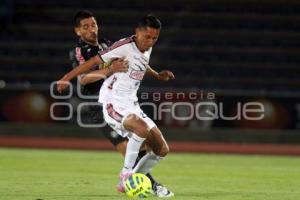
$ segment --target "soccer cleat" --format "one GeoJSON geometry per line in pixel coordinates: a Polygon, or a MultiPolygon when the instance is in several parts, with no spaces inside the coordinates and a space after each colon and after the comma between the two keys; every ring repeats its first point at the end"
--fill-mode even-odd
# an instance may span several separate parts
{"type": "Polygon", "coordinates": [[[120,181],[117,186],[117,191],[121,193],[125,193],[125,189],[122,181],[120,181]]]}
{"type": "Polygon", "coordinates": [[[126,173],[120,173],[120,174],[119,176],[120,180],[117,186],[117,191],[123,193],[125,193],[124,181],[133,174],[128,172],[126,173]]]}
{"type": "Polygon", "coordinates": [[[164,186],[158,183],[155,183],[153,186],[153,190],[154,194],[158,197],[163,198],[173,197],[174,195],[174,193],[169,190],[164,186]]]}

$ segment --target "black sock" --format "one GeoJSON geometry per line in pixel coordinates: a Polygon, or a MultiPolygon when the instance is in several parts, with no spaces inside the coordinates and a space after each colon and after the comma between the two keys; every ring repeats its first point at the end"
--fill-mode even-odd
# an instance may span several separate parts
{"type": "Polygon", "coordinates": [[[152,188],[154,189],[154,186],[158,184],[158,183],[153,177],[150,173],[147,173],[146,175],[150,180],[152,184],[152,188]]]}
{"type": "Polygon", "coordinates": [[[139,151],[139,153],[135,163],[134,166],[135,167],[141,158],[145,155],[146,155],[147,151],[145,150],[141,151],[139,151]]]}
{"type": "Polygon", "coordinates": [[[145,155],[147,154],[147,151],[145,150],[141,150],[140,152],[139,150],[138,158],[140,159],[145,155]]]}

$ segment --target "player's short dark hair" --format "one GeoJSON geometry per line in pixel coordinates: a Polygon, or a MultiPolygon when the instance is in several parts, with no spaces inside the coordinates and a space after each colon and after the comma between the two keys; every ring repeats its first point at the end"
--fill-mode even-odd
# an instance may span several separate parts
{"type": "Polygon", "coordinates": [[[75,14],[74,19],[74,25],[75,27],[79,27],[80,25],[81,20],[88,18],[93,17],[95,18],[94,14],[91,12],[87,10],[82,10],[80,11],[79,11],[75,14]]]}
{"type": "Polygon", "coordinates": [[[137,27],[140,28],[144,28],[148,27],[156,29],[161,29],[161,25],[162,27],[160,20],[158,18],[151,14],[150,14],[146,16],[141,19],[138,23],[137,27]]]}

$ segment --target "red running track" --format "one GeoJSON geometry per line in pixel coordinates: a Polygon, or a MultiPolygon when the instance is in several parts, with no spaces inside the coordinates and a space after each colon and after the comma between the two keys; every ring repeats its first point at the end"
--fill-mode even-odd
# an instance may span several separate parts
{"type": "MultiPolygon", "coordinates": [[[[271,144],[252,144],[230,143],[202,142],[192,142],[172,141],[168,141],[171,152],[175,152],[212,153],[226,153],[249,154],[279,155],[291,155],[300,156],[300,145],[293,145],[271,144]]],[[[99,150],[115,150],[111,143],[104,139],[93,139],[71,138],[60,138],[28,137],[0,136],[0,147],[10,147],[33,148],[58,149],[76,149],[99,150]]]]}

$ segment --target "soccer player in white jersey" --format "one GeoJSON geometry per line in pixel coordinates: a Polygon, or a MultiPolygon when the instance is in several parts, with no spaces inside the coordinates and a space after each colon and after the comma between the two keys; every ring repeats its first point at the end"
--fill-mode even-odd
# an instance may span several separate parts
{"type": "MultiPolygon", "coordinates": [[[[60,92],[68,86],[63,81],[68,81],[80,74],[87,71],[96,64],[101,64],[109,61],[115,58],[123,58],[128,61],[129,67],[128,71],[124,73],[116,73],[106,79],[100,91],[99,100],[103,105],[103,113],[106,121],[111,127],[115,129],[118,134],[129,137],[123,168],[120,174],[120,183],[117,190],[123,193],[124,189],[122,182],[134,172],[148,173],[159,160],[167,155],[169,151],[168,145],[161,132],[155,124],[140,108],[137,102],[137,92],[141,81],[146,73],[160,80],[166,81],[174,78],[173,72],[166,70],[158,73],[149,66],[149,62],[151,51],[159,36],[161,27],[160,21],[151,14],[141,19],[135,30],[135,35],[117,42],[99,55],[92,58],[88,61],[69,72],[58,82],[57,88],[60,92]],[[142,158],[134,168],[134,165],[140,148],[144,140],[151,151],[142,158]]],[[[170,192],[169,196],[175,195],[170,192]]],[[[104,71],[110,69],[103,69],[104,71]]]]}

